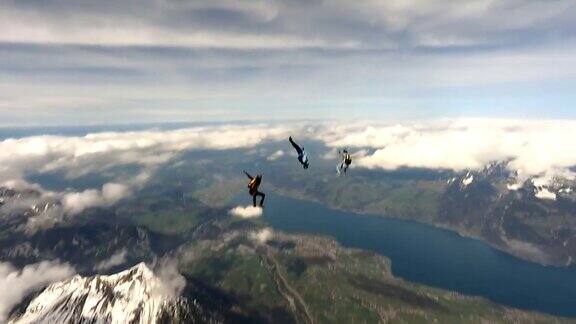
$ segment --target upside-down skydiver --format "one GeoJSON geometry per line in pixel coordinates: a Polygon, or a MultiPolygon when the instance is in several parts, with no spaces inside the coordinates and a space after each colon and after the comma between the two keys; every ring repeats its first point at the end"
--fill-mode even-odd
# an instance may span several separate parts
{"type": "Polygon", "coordinates": [[[257,196],[261,197],[260,203],[260,207],[263,207],[264,200],[266,195],[258,190],[262,180],[262,175],[259,174],[254,177],[253,177],[245,171],[243,171],[250,180],[247,187],[249,188],[249,194],[252,196],[253,200],[253,206],[256,207],[257,205],[257,196]]]}
{"type": "Polygon", "coordinates": [[[302,165],[304,169],[308,169],[309,167],[309,163],[307,155],[303,147],[301,147],[293,141],[292,137],[289,137],[289,140],[291,144],[297,152],[298,156],[298,160],[302,165]]]}
{"type": "Polygon", "coordinates": [[[337,169],[337,170],[339,174],[342,170],[345,174],[352,161],[351,155],[346,148],[341,152],[339,151],[338,153],[342,155],[342,161],[337,169]]]}

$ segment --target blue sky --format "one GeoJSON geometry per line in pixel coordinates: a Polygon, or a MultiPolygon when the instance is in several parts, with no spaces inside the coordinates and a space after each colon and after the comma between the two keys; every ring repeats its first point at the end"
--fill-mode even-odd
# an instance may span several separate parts
{"type": "Polygon", "coordinates": [[[256,119],[424,119],[445,117],[576,118],[576,41],[575,0],[490,0],[457,2],[445,0],[410,1],[406,0],[371,1],[317,0],[266,1],[86,0],[5,0],[0,3],[0,107],[2,126],[85,124],[256,119]]]}

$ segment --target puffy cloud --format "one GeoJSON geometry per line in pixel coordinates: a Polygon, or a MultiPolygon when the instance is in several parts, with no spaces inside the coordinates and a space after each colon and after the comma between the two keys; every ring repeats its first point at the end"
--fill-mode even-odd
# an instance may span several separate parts
{"type": "Polygon", "coordinates": [[[285,152],[283,150],[280,150],[276,151],[267,157],[267,160],[272,161],[273,161],[277,160],[285,155],[285,152]]]}
{"type": "Polygon", "coordinates": [[[123,184],[110,183],[103,186],[101,190],[91,189],[81,192],[64,193],[62,198],[66,212],[76,213],[90,207],[111,205],[128,195],[133,187],[141,186],[148,180],[157,166],[167,163],[180,152],[197,149],[208,149],[221,150],[255,146],[263,141],[284,138],[288,132],[286,127],[269,127],[261,123],[260,125],[233,125],[202,127],[163,131],[159,130],[124,132],[93,133],[82,136],[34,136],[0,141],[0,180],[10,187],[40,189],[37,185],[29,184],[22,180],[27,174],[63,171],[69,179],[96,172],[101,172],[116,166],[127,165],[138,165],[142,167],[141,174],[123,184]]]}
{"type": "Polygon", "coordinates": [[[355,161],[356,166],[372,169],[385,169],[392,170],[403,167],[462,170],[469,169],[478,169],[493,161],[507,161],[510,170],[517,171],[526,178],[547,173],[564,171],[576,164],[576,151],[566,149],[566,139],[576,137],[576,121],[568,120],[553,120],[543,121],[487,119],[455,119],[399,125],[378,125],[362,124],[334,127],[324,132],[319,133],[317,137],[333,147],[349,146],[359,148],[369,148],[373,151],[366,153],[355,161]]]}
{"type": "Polygon", "coordinates": [[[0,185],[2,186],[10,188],[17,190],[23,190],[27,189],[38,190],[42,190],[41,186],[37,184],[30,183],[22,179],[12,179],[4,182],[0,185]]]}
{"type": "Polygon", "coordinates": [[[261,244],[264,244],[272,238],[274,234],[271,228],[265,228],[258,231],[256,231],[249,234],[249,238],[261,244]]]}
{"type": "Polygon", "coordinates": [[[159,280],[156,287],[154,287],[154,292],[160,295],[175,297],[180,296],[186,285],[186,280],[180,273],[178,269],[178,261],[173,258],[166,257],[159,260],[154,266],[154,272],[159,280]]]}
{"type": "Polygon", "coordinates": [[[276,140],[288,136],[287,127],[257,124],[255,125],[232,125],[200,127],[172,130],[154,130],[123,132],[90,133],[84,136],[34,136],[0,141],[0,179],[6,187],[22,189],[33,189],[40,192],[40,196],[24,200],[13,200],[1,207],[2,211],[26,208],[50,200],[62,202],[31,216],[23,229],[27,232],[33,232],[40,228],[46,228],[63,221],[89,208],[111,206],[135,192],[149,180],[158,166],[168,163],[181,152],[198,149],[207,149],[220,150],[252,147],[265,141],[276,140]],[[39,185],[27,183],[23,179],[26,175],[57,171],[62,172],[70,179],[97,172],[102,172],[117,166],[134,165],[140,166],[140,172],[131,179],[119,179],[105,184],[99,189],[89,189],[79,192],[70,191],[58,192],[45,191],[39,185]]]}
{"type": "Polygon", "coordinates": [[[96,270],[100,271],[104,271],[116,266],[120,265],[126,262],[127,250],[125,249],[121,249],[115,253],[107,259],[97,263],[94,268],[96,270]]]}
{"type": "Polygon", "coordinates": [[[67,264],[62,264],[55,261],[44,261],[42,262],[28,265],[21,269],[14,268],[10,263],[0,262],[0,291],[0,322],[5,321],[11,309],[19,303],[22,299],[35,290],[53,282],[58,281],[71,276],[75,273],[74,269],[67,264]]]}
{"type": "Polygon", "coordinates": [[[65,194],[62,199],[62,203],[65,211],[69,214],[77,214],[88,208],[110,206],[122,199],[126,197],[130,194],[130,189],[125,185],[113,183],[107,183],[102,188],[102,190],[89,189],[82,192],[74,192],[65,194]]]}
{"type": "MultiPolygon", "coordinates": [[[[71,194],[67,199],[80,204],[85,201],[88,206],[92,201],[113,202],[127,194],[129,187],[144,183],[158,166],[168,162],[180,152],[198,149],[222,150],[240,148],[251,148],[266,141],[283,140],[290,132],[298,132],[304,136],[322,141],[332,148],[351,147],[357,148],[355,164],[360,167],[391,169],[402,167],[442,168],[458,170],[479,168],[494,160],[508,160],[510,168],[529,175],[541,174],[553,169],[564,170],[576,164],[576,151],[566,149],[565,139],[576,136],[576,120],[549,120],[545,121],[492,119],[447,119],[433,121],[398,124],[385,124],[373,122],[341,123],[325,123],[301,125],[290,123],[286,125],[272,124],[212,126],[163,131],[159,130],[97,133],[79,137],[49,136],[35,136],[16,139],[8,139],[0,142],[0,180],[11,180],[12,185],[29,185],[18,179],[31,172],[65,171],[68,177],[75,177],[93,172],[99,172],[115,166],[133,164],[143,166],[142,173],[124,185],[116,184],[105,185],[100,192],[92,191],[71,194]]],[[[286,154],[282,149],[267,157],[273,159],[286,154]]]]}
{"type": "MultiPolygon", "coordinates": [[[[145,183],[159,166],[173,161],[181,152],[199,149],[221,150],[243,148],[253,148],[262,143],[283,140],[291,133],[298,133],[300,137],[321,141],[331,148],[353,147],[355,167],[392,170],[403,167],[462,170],[480,168],[492,161],[507,161],[510,170],[518,171],[518,183],[532,177],[565,172],[576,163],[576,150],[566,149],[566,139],[576,137],[576,120],[561,120],[447,119],[442,120],[397,124],[387,124],[374,122],[326,123],[301,123],[234,125],[220,125],[171,130],[156,130],[95,133],[82,136],[34,136],[0,141],[0,181],[9,181],[14,186],[39,188],[21,181],[29,173],[63,171],[70,178],[95,172],[101,172],[116,166],[127,165],[141,166],[141,172],[132,179],[115,180],[99,189],[90,189],[80,192],[44,193],[44,196],[62,200],[62,212],[70,216],[92,207],[109,206],[128,196],[145,183]]],[[[53,211],[42,216],[30,220],[32,228],[60,221],[61,216],[53,211]]],[[[257,208],[238,206],[229,212],[239,217],[258,217],[262,211],[257,208]]],[[[269,158],[291,153],[277,151],[269,158]]],[[[333,151],[325,157],[332,157],[333,151]]]]}
{"type": "Polygon", "coordinates": [[[242,218],[254,218],[259,217],[263,214],[263,210],[261,207],[245,206],[247,207],[241,206],[237,206],[230,210],[229,213],[234,216],[242,218]]]}
{"type": "Polygon", "coordinates": [[[163,164],[171,160],[178,152],[197,149],[208,149],[221,150],[255,146],[266,140],[272,140],[286,137],[288,128],[278,127],[269,127],[263,124],[257,125],[232,125],[205,127],[199,127],[166,131],[155,130],[145,131],[94,133],[82,137],[48,136],[36,136],[0,141],[0,179],[22,178],[26,172],[43,172],[65,170],[69,177],[76,177],[93,172],[99,172],[114,166],[134,164],[146,167],[152,167],[163,164]]]}
{"type": "Polygon", "coordinates": [[[556,194],[552,192],[545,188],[541,188],[543,189],[538,190],[535,195],[537,198],[547,200],[555,200],[557,199],[556,194]]]}

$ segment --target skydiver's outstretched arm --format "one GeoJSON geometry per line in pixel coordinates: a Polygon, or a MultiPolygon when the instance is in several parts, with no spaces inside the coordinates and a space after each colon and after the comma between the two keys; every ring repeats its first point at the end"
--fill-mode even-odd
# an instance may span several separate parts
{"type": "Polygon", "coordinates": [[[300,156],[302,153],[302,149],[293,141],[292,137],[289,137],[289,140],[292,145],[295,149],[300,156]]]}
{"type": "Polygon", "coordinates": [[[251,180],[255,179],[254,178],[244,170],[245,171],[243,171],[246,176],[251,180]]]}

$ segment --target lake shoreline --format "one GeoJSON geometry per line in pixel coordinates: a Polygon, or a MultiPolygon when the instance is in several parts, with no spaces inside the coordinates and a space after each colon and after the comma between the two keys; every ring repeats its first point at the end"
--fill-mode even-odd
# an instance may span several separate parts
{"type": "Polygon", "coordinates": [[[431,221],[425,221],[415,218],[375,213],[370,213],[360,210],[353,210],[339,207],[332,204],[328,204],[323,201],[306,196],[304,196],[280,188],[274,187],[272,191],[281,196],[299,200],[321,204],[333,210],[371,217],[404,220],[426,225],[436,228],[450,231],[457,234],[462,237],[467,238],[474,239],[486,244],[491,247],[521,260],[530,262],[547,267],[562,268],[567,268],[576,267],[576,262],[573,261],[571,264],[564,264],[550,261],[548,255],[546,255],[547,259],[537,258],[505,246],[499,245],[487,240],[483,237],[459,228],[453,227],[447,224],[436,223],[431,221]]]}
{"type": "Polygon", "coordinates": [[[569,288],[576,285],[576,267],[562,267],[546,266],[522,259],[493,247],[482,240],[461,235],[455,231],[407,219],[361,214],[329,208],[321,203],[299,200],[280,195],[270,197],[263,219],[269,226],[277,230],[289,233],[304,233],[332,238],[344,247],[372,251],[390,259],[393,275],[404,280],[459,293],[470,296],[479,296],[498,304],[565,317],[576,317],[576,292],[569,288]]]}

